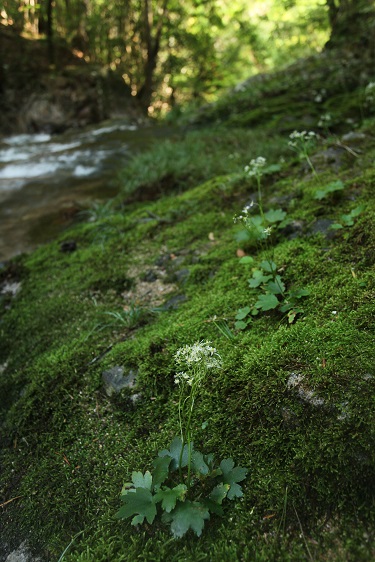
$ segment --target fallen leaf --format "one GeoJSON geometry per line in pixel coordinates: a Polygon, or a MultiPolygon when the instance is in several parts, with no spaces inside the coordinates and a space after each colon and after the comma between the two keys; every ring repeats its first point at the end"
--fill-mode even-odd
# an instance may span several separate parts
{"type": "Polygon", "coordinates": [[[243,257],[247,254],[241,249],[237,249],[236,253],[237,257],[243,257]]]}

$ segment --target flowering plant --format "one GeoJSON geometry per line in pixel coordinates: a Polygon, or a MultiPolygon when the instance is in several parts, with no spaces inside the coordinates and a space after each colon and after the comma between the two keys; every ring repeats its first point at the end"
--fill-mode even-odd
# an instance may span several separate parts
{"type": "Polygon", "coordinates": [[[304,158],[307,162],[315,177],[319,177],[318,176],[309,156],[309,152],[311,148],[313,148],[318,138],[315,132],[311,131],[303,131],[299,132],[295,130],[289,136],[288,146],[293,150],[297,152],[300,158],[304,158]]]}
{"type": "Polygon", "coordinates": [[[194,405],[208,373],[221,368],[222,360],[216,349],[208,341],[199,341],[190,346],[186,345],[177,350],[174,356],[176,364],[185,370],[176,373],[174,380],[179,389],[179,416],[180,436],[173,439],[170,448],[159,451],[158,456],[153,462],[153,470],[144,472],[132,472],[132,482],[125,483],[121,494],[122,506],[116,515],[119,520],[133,517],[132,525],[142,524],[146,518],[149,525],[153,523],[158,513],[162,512],[162,522],[170,524],[172,534],[176,538],[181,537],[190,529],[200,536],[206,520],[210,519],[210,514],[223,515],[222,503],[224,499],[232,500],[243,495],[240,483],[246,476],[248,470],[239,466],[235,467],[232,458],[223,459],[217,466],[213,454],[204,455],[194,448],[192,438],[194,405]]]}
{"type": "MultiPolygon", "coordinates": [[[[276,309],[283,313],[287,313],[289,323],[293,322],[298,314],[303,312],[299,305],[299,299],[310,294],[306,289],[287,290],[286,285],[274,260],[272,244],[272,235],[275,230],[286,226],[289,222],[286,217],[287,213],[281,209],[271,209],[265,212],[263,208],[261,189],[261,180],[266,162],[265,158],[259,157],[250,161],[250,165],[245,167],[245,173],[256,178],[258,189],[258,199],[257,203],[252,202],[244,207],[240,215],[234,217],[234,222],[240,222],[246,230],[240,233],[239,241],[255,241],[262,250],[266,250],[268,257],[260,263],[258,267],[252,269],[252,277],[248,281],[251,294],[257,294],[257,299],[253,305],[248,305],[238,310],[235,319],[235,327],[240,330],[244,330],[251,322],[253,317],[257,316],[261,310],[265,312],[276,309]],[[259,208],[259,214],[250,214],[255,206],[259,208]]],[[[300,133],[296,131],[290,135],[290,145],[296,149],[299,145],[306,148],[315,136],[315,133],[303,131],[300,133]]],[[[246,265],[254,265],[254,259],[250,256],[243,256],[239,262],[246,265]]]]}

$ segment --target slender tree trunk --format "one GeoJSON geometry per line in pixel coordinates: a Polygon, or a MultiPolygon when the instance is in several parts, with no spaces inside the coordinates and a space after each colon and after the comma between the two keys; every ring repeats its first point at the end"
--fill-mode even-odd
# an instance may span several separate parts
{"type": "Polygon", "coordinates": [[[47,24],[46,28],[47,40],[47,45],[49,62],[51,65],[54,64],[54,54],[53,31],[53,0],[47,0],[47,24]]]}

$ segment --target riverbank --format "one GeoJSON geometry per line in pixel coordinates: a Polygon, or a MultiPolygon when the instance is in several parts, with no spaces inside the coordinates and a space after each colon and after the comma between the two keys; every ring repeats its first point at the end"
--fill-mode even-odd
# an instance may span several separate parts
{"type": "MultiPolygon", "coordinates": [[[[344,65],[315,58],[286,73],[246,84],[194,118],[203,128],[187,133],[183,140],[161,143],[136,159],[123,171],[120,196],[57,240],[11,262],[2,272],[0,375],[1,417],[3,558],[27,539],[30,548],[44,561],[64,558],[64,562],[242,560],[340,560],[371,561],[375,555],[374,516],[375,479],[374,434],[374,196],[375,122],[369,74],[360,85],[350,82],[351,67],[338,86],[337,78],[344,65]],[[152,460],[179,434],[178,391],[174,355],[180,347],[208,339],[220,354],[224,367],[203,383],[194,407],[194,447],[221,460],[229,457],[249,472],[241,483],[243,494],[224,507],[223,518],[212,513],[199,539],[191,529],[182,539],[171,538],[170,530],[160,518],[133,527],[128,520],[115,521],[121,489],[135,471],[153,470],[152,460]]],[[[236,491],[234,476],[227,485],[236,491]]]]}

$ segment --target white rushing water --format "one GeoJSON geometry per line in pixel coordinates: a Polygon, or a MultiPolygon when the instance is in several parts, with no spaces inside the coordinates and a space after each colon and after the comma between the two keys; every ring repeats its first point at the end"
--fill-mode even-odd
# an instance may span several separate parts
{"type": "Polygon", "coordinates": [[[113,158],[114,153],[121,158],[127,154],[127,144],[119,138],[113,143],[113,132],[118,136],[119,132],[135,130],[135,126],[117,124],[79,133],[72,133],[58,137],[52,137],[48,134],[18,135],[3,138],[0,142],[0,191],[8,191],[14,189],[19,189],[35,178],[43,179],[53,176],[58,180],[61,176],[68,177],[84,177],[100,173],[107,160],[113,158]],[[60,175],[56,178],[57,171],[60,175]]]}
{"type": "Polygon", "coordinates": [[[120,121],[105,123],[96,128],[92,127],[82,131],[71,131],[60,135],[52,136],[48,134],[22,134],[0,138],[0,262],[20,252],[29,250],[39,243],[48,240],[63,230],[69,222],[59,217],[67,215],[67,208],[71,215],[80,208],[88,205],[93,199],[106,199],[114,195],[117,174],[126,164],[132,154],[146,146],[150,134],[139,132],[135,126],[120,121]]]}

